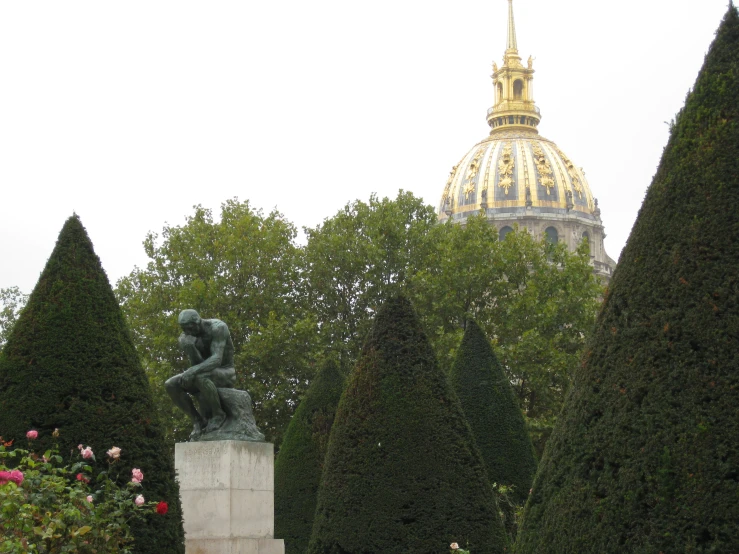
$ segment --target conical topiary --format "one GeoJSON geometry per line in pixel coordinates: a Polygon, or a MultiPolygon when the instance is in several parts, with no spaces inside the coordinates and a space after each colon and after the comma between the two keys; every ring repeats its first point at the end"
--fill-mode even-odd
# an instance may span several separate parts
{"type": "MultiPolygon", "coordinates": [[[[135,553],[184,553],[184,538],[178,489],[172,459],[164,442],[163,431],[157,422],[148,381],[139,361],[121,312],[90,240],[78,217],[74,216],[66,221],[55,247],[26,306],[14,327],[0,356],[0,427],[4,439],[22,439],[29,428],[39,431],[38,441],[34,446],[42,451],[52,446],[52,432],[58,427],[61,452],[65,456],[79,444],[90,445],[102,462],[107,448],[116,446],[122,449],[119,465],[143,470],[144,492],[148,500],[166,501],[170,508],[166,515],[152,514],[145,523],[134,525],[135,553]]],[[[121,476],[122,483],[131,479],[129,470],[121,476]]]]}
{"type": "Polygon", "coordinates": [[[739,551],[739,13],[730,7],[711,47],[692,93],[675,121],[667,147],[616,270],[599,319],[557,427],[547,445],[519,533],[517,553],[726,553],[739,551]]]}
{"type": "Polygon", "coordinates": [[[486,466],[490,482],[514,487],[510,497],[516,504],[523,505],[528,496],[537,466],[534,449],[522,414],[510,384],[487,338],[476,322],[468,320],[463,338],[450,374],[450,381],[461,402],[462,407],[486,466]]]}
{"type": "Polygon", "coordinates": [[[330,439],[318,500],[309,552],[350,554],[392,552],[427,554],[447,551],[451,542],[469,546],[475,554],[504,552],[506,538],[483,464],[456,396],[438,365],[431,347],[409,302],[402,296],[386,302],[378,314],[340,401],[330,439]]]}
{"type": "Polygon", "coordinates": [[[337,364],[329,360],[323,364],[291,419],[275,462],[275,536],[285,540],[285,554],[303,554],[307,549],[312,529],[318,490],[331,428],[344,384],[344,377],[337,364]]]}

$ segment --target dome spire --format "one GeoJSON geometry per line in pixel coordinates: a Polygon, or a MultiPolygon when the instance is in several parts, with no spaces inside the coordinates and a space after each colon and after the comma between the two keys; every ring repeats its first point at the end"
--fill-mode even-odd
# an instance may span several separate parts
{"type": "Polygon", "coordinates": [[[507,47],[507,51],[513,51],[517,52],[517,41],[516,36],[514,16],[513,9],[513,0],[508,0],[509,7],[508,9],[509,13],[508,18],[508,32],[507,47]]]}
{"type": "Polygon", "coordinates": [[[541,116],[540,112],[533,99],[533,58],[529,57],[526,68],[522,63],[518,51],[513,6],[513,0],[508,0],[508,26],[507,45],[503,58],[503,64],[500,68],[493,62],[493,82],[495,90],[495,101],[493,106],[488,110],[487,121],[491,129],[491,134],[504,129],[516,128],[520,130],[525,129],[536,132],[541,116]]]}

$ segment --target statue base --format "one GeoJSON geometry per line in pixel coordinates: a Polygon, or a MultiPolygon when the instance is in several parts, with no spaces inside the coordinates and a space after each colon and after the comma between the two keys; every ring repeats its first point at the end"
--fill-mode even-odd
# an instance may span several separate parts
{"type": "Polygon", "coordinates": [[[186,554],[284,554],[284,541],[274,538],[274,456],[272,443],[225,440],[175,444],[175,464],[180,490],[186,539],[186,554]]]}

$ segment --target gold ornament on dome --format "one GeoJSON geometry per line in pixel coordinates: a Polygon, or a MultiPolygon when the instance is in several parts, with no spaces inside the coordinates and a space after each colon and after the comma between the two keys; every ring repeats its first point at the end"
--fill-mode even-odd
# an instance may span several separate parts
{"type": "Polygon", "coordinates": [[[547,189],[547,194],[551,194],[551,190],[555,185],[553,177],[553,171],[549,162],[546,158],[544,153],[540,146],[535,143],[532,148],[534,155],[534,161],[540,176],[539,183],[547,189]]]}
{"type": "Polygon", "coordinates": [[[468,182],[464,190],[465,194],[465,199],[468,199],[475,191],[475,184],[474,182],[479,172],[480,166],[480,161],[485,151],[485,147],[481,147],[478,151],[468,167],[466,176],[465,178],[468,182]]]}
{"type": "Polygon", "coordinates": [[[443,205],[446,205],[449,199],[449,194],[452,182],[457,169],[458,165],[455,165],[450,172],[449,176],[444,189],[443,198],[443,205]]]}
{"type": "Polygon", "coordinates": [[[583,187],[580,178],[574,165],[561,150],[558,149],[558,153],[565,163],[566,168],[572,182],[573,187],[578,194],[578,198],[582,199],[583,187]]]}
{"type": "Polygon", "coordinates": [[[499,178],[499,186],[505,190],[505,194],[508,195],[510,187],[513,185],[513,179],[514,161],[512,149],[512,144],[509,142],[503,146],[501,157],[498,164],[499,178]]]}

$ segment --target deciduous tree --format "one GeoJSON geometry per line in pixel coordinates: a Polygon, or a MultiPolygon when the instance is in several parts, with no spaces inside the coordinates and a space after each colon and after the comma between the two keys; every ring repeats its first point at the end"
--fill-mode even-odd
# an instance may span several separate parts
{"type": "Polygon", "coordinates": [[[234,343],[237,380],[236,387],[247,390],[252,396],[257,423],[270,441],[279,442],[297,402],[313,373],[312,354],[316,331],[314,320],[306,310],[301,273],[301,249],[295,244],[296,228],[276,211],[266,215],[246,203],[230,200],[221,205],[220,217],[217,221],[211,211],[198,205],[182,226],[165,226],[161,237],[151,232],[143,244],[150,261],[145,268],[137,268],[117,283],[117,294],[134,333],[135,341],[155,390],[163,416],[174,440],[186,440],[191,428],[189,422],[172,404],[163,388],[164,380],[187,368],[187,361],[178,349],[177,338],[180,333],[176,318],[183,308],[197,309],[203,318],[218,318],[227,323],[234,343]]]}
{"type": "Polygon", "coordinates": [[[27,301],[28,295],[23,294],[18,287],[8,287],[10,288],[0,289],[0,350],[3,347],[21,310],[27,301]]]}

